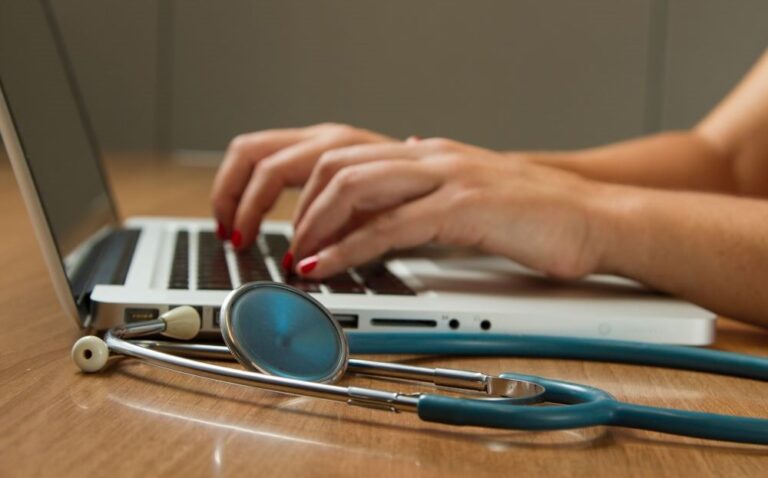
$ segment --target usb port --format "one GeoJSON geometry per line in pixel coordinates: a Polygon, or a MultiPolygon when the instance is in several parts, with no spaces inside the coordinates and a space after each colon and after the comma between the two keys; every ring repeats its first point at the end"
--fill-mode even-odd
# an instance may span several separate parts
{"type": "Polygon", "coordinates": [[[357,314],[334,314],[334,317],[343,329],[344,328],[354,329],[358,328],[358,323],[359,319],[357,314]]]}
{"type": "Polygon", "coordinates": [[[159,310],[155,308],[126,308],[124,312],[124,322],[131,323],[145,321],[157,319],[159,315],[159,310]]]}

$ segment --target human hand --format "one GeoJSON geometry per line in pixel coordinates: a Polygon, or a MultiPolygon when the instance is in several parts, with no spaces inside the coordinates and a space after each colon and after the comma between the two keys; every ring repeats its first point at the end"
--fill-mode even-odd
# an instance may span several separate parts
{"type": "Polygon", "coordinates": [[[303,128],[267,130],[240,135],[232,140],[215,178],[211,197],[214,215],[218,222],[217,236],[221,239],[230,239],[237,250],[250,247],[258,234],[260,224],[264,216],[272,207],[284,187],[304,185],[318,159],[325,151],[357,144],[396,141],[379,134],[345,125],[328,123],[303,128]]]}
{"type": "Polygon", "coordinates": [[[491,253],[503,255],[549,275],[562,278],[576,278],[598,270],[608,232],[599,221],[602,185],[564,171],[534,164],[523,159],[443,139],[436,138],[415,142],[352,146],[327,152],[314,168],[300,199],[291,250],[298,262],[296,273],[311,278],[326,277],[371,260],[388,251],[434,242],[446,245],[473,247],[491,253]]]}

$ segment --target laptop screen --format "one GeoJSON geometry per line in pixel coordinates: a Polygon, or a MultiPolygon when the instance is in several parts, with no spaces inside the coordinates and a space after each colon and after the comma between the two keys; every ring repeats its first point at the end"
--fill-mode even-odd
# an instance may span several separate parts
{"type": "Polygon", "coordinates": [[[96,148],[70,71],[50,5],[43,0],[3,0],[0,4],[0,83],[41,203],[60,256],[64,258],[97,232],[116,223],[116,214],[102,173],[96,148]]]}

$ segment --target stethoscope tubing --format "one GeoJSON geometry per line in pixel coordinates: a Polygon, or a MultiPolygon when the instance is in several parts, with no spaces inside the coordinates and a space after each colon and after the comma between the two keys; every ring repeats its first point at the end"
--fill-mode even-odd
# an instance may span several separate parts
{"type": "MultiPolygon", "coordinates": [[[[592,387],[534,376],[515,374],[500,374],[505,378],[527,380],[544,386],[546,390],[542,400],[568,405],[541,407],[498,406],[490,403],[467,403],[458,414],[454,404],[435,396],[425,396],[419,403],[418,415],[425,420],[458,425],[467,424],[499,428],[513,428],[533,430],[549,430],[605,425],[642,429],[701,438],[745,443],[768,444],[768,420],[764,419],[645,406],[617,401],[610,394],[592,387]]],[[[530,335],[444,334],[350,334],[349,339],[351,353],[436,354],[475,356],[506,356],[569,359],[634,364],[718,374],[764,381],[768,380],[768,359],[709,349],[614,340],[530,335]]]]}
{"type": "Polygon", "coordinates": [[[768,358],[709,349],[608,339],[599,339],[530,335],[499,335],[460,333],[404,333],[360,334],[348,333],[350,352],[358,354],[412,354],[468,356],[506,356],[580,360],[634,364],[718,374],[764,381],[768,380],[768,358]]]}
{"type": "Polygon", "coordinates": [[[534,430],[556,430],[580,428],[594,426],[611,426],[631,428],[706,439],[755,444],[768,444],[768,420],[764,419],[697,412],[639,405],[618,401],[605,391],[588,386],[534,376],[517,374],[500,374],[505,378],[521,379],[537,383],[545,387],[544,401],[561,404],[539,407],[494,404],[475,401],[463,404],[458,409],[455,403],[434,395],[424,395],[418,403],[418,415],[422,420],[454,425],[469,425],[505,429],[534,430]]]}
{"type": "MultiPolygon", "coordinates": [[[[541,385],[546,390],[540,399],[553,405],[534,407],[503,401],[481,400],[451,397],[433,394],[421,394],[416,403],[416,412],[421,419],[437,423],[521,430],[556,430],[608,425],[647,430],[707,439],[756,444],[768,444],[768,420],[638,405],[619,401],[606,391],[589,386],[530,375],[503,373],[501,378],[531,382],[541,385]]],[[[389,353],[452,353],[456,355],[460,345],[462,355],[532,356],[541,357],[574,358],[661,366],[734,375],[729,368],[742,363],[743,355],[665,345],[652,345],[613,341],[548,337],[523,336],[493,337],[493,347],[485,347],[479,336],[465,342],[451,343],[455,335],[444,334],[448,341],[441,341],[439,336],[392,334],[392,337],[378,337],[374,344],[377,351],[385,350],[389,353]],[[669,364],[659,360],[659,356],[641,355],[640,351],[663,351],[665,356],[683,358],[669,364]],[[713,352],[721,363],[716,368],[705,362],[713,352]],[[617,356],[624,344],[630,344],[635,353],[617,356]],[[537,341],[542,345],[555,344],[551,351],[535,346],[537,341]],[[415,341],[424,341],[426,346],[415,349],[415,341]],[[700,361],[691,361],[690,352],[695,352],[700,361]],[[585,347],[597,343],[600,347],[585,347]]],[[[352,338],[352,350],[369,352],[373,347],[368,342],[363,349],[358,341],[352,338]]],[[[760,358],[754,358],[751,372],[761,372],[760,358]]],[[[221,359],[227,348],[210,346],[221,359]]],[[[179,352],[183,352],[184,344],[178,344],[179,352]]],[[[145,347],[134,346],[136,351],[145,347]]],[[[748,377],[761,379],[760,375],[748,377]]]]}

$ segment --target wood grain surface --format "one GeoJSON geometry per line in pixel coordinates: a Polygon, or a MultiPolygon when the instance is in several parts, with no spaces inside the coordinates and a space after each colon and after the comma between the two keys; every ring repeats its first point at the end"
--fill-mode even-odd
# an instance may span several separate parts
{"type": "MultiPolygon", "coordinates": [[[[99,375],[83,376],[69,359],[70,346],[82,334],[60,310],[10,167],[5,159],[0,160],[0,201],[3,229],[0,240],[0,477],[73,476],[356,476],[360,477],[443,476],[582,476],[587,477],[694,476],[768,476],[768,448],[691,439],[625,429],[600,428],[540,433],[509,432],[428,424],[409,414],[398,415],[229,385],[163,370],[126,358],[99,375]]],[[[549,376],[602,387],[620,398],[644,404],[756,416],[768,416],[768,383],[648,367],[555,360],[503,358],[396,357],[385,356],[376,358],[495,372],[511,371],[549,376]]],[[[111,157],[108,168],[122,216],[151,214],[193,216],[209,215],[208,195],[214,167],[159,160],[147,155],[111,157]]],[[[768,355],[767,331],[721,319],[716,348],[762,355],[768,355]]],[[[297,194],[286,192],[272,216],[287,219],[297,194]]],[[[353,378],[352,383],[393,389],[401,385],[353,378]]]]}

